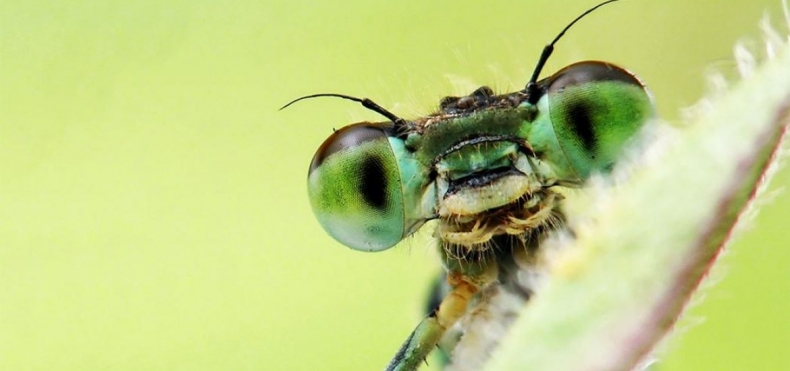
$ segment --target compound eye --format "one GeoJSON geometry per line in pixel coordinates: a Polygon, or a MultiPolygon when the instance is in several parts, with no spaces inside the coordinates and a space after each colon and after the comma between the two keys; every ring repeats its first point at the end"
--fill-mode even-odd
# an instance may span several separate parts
{"type": "Polygon", "coordinates": [[[642,84],[634,75],[619,67],[603,62],[589,61],[574,64],[563,69],[547,79],[550,119],[560,146],[574,172],[578,177],[575,181],[586,179],[592,172],[607,172],[622,154],[628,142],[640,129],[653,113],[652,100],[642,84]]]}
{"type": "Polygon", "coordinates": [[[400,171],[387,134],[392,128],[390,124],[359,123],[342,128],[331,135],[319,148],[313,158],[308,175],[308,191],[313,211],[322,227],[334,238],[349,247],[357,250],[372,251],[384,250],[397,244],[405,235],[404,205],[400,171]]]}
{"type": "Polygon", "coordinates": [[[568,87],[607,81],[616,82],[633,85],[644,90],[643,84],[632,74],[628,71],[618,66],[609,63],[598,61],[585,61],[570,65],[562,69],[549,78],[550,81],[548,87],[549,93],[554,93],[561,92],[568,87]]]}

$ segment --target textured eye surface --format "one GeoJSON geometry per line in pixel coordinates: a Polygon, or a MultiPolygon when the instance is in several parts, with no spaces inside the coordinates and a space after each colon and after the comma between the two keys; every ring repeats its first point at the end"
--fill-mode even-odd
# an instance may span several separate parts
{"type": "Polygon", "coordinates": [[[584,61],[567,66],[556,73],[550,78],[549,88],[549,92],[556,92],[567,87],[593,82],[614,81],[626,84],[630,84],[643,89],[643,85],[635,76],[626,70],[618,66],[609,63],[597,61],[584,61]]]}
{"type": "Polygon", "coordinates": [[[607,172],[622,154],[628,140],[634,136],[653,113],[652,101],[641,82],[629,72],[619,67],[603,62],[590,61],[578,63],[565,68],[548,79],[549,109],[552,124],[560,146],[571,165],[581,179],[585,179],[593,172],[607,172]]]}
{"type": "Polygon", "coordinates": [[[368,251],[381,251],[396,244],[404,237],[404,205],[399,168],[387,135],[388,127],[379,124],[361,123],[343,128],[332,134],[320,147],[313,158],[308,176],[308,190],[313,211],[322,227],[338,241],[354,249],[368,251]]]}

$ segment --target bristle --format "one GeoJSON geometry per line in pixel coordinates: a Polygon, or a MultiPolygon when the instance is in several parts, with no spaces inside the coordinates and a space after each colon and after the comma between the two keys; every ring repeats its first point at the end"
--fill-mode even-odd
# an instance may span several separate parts
{"type": "Polygon", "coordinates": [[[481,85],[476,83],[472,80],[468,78],[456,75],[450,74],[444,74],[445,77],[452,87],[453,94],[457,96],[465,96],[477,89],[481,85]]]}
{"type": "Polygon", "coordinates": [[[764,35],[765,39],[766,56],[770,59],[775,57],[778,50],[782,48],[785,42],[779,34],[773,27],[771,24],[769,16],[765,14],[760,23],[760,27],[764,35]]]}
{"type": "MultiPolygon", "coordinates": [[[[761,20],[759,25],[762,32],[765,51],[765,55],[761,56],[754,52],[755,48],[748,47],[743,41],[736,44],[734,48],[734,58],[740,78],[748,77],[761,61],[774,58],[780,50],[787,47],[787,43],[790,42],[790,33],[786,37],[771,24],[770,17],[767,13],[761,20]]],[[[717,67],[713,67],[706,75],[707,88],[706,93],[699,101],[688,107],[681,109],[681,116],[684,122],[691,122],[710,111],[712,101],[720,94],[727,91],[733,82],[717,67]]],[[[787,0],[782,0],[786,29],[790,30],[790,12],[787,0]]]]}
{"type": "Polygon", "coordinates": [[[743,43],[740,42],[735,45],[734,50],[734,55],[736,64],[741,78],[747,78],[752,75],[756,67],[757,63],[755,56],[751,53],[743,43]]]}
{"type": "MultiPolygon", "coordinates": [[[[776,149],[772,159],[765,170],[756,190],[752,198],[753,202],[749,203],[739,217],[739,220],[732,232],[733,239],[750,225],[750,221],[754,220],[760,207],[769,202],[769,197],[766,197],[767,185],[772,177],[777,173],[785,159],[788,152],[788,141],[783,140],[784,146],[776,149]]],[[[767,14],[760,22],[760,27],[763,33],[766,50],[765,59],[770,59],[775,57],[777,53],[788,47],[790,43],[790,34],[783,38],[771,24],[770,19],[767,14]]],[[[790,29],[790,12],[787,0],[782,1],[784,17],[789,31],[790,29]]],[[[787,112],[783,112],[783,116],[777,117],[777,120],[785,120],[785,129],[790,122],[790,117],[787,112]]],[[[782,133],[782,137],[787,135],[787,129],[782,133]]]]}

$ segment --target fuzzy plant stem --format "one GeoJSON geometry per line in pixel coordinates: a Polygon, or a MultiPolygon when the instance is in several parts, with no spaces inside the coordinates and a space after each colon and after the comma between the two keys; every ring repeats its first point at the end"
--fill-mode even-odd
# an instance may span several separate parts
{"type": "Polygon", "coordinates": [[[663,153],[634,169],[629,181],[600,193],[571,226],[577,236],[555,261],[551,277],[545,288],[525,308],[486,366],[485,370],[631,370],[646,364],[656,345],[671,329],[692,295],[728,241],[734,229],[765,182],[768,171],[775,167],[790,119],[790,49],[785,38],[768,33],[768,59],[760,65],[747,55],[738,57],[743,79],[715,98],[707,112],[679,132],[663,153]]]}

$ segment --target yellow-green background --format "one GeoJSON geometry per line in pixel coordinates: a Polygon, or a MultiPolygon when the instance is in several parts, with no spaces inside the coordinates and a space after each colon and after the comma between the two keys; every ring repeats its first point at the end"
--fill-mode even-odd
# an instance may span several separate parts
{"type": "MultiPolygon", "coordinates": [[[[378,116],[341,100],[314,100],[278,113],[277,108],[292,98],[315,92],[337,92],[370,97],[408,118],[433,110],[442,95],[466,93],[477,84],[489,84],[502,93],[524,85],[542,45],[593,1],[424,2],[420,1],[235,1],[1,1],[0,6],[0,370],[368,370],[381,368],[420,318],[421,303],[438,263],[422,238],[377,255],[351,251],[327,237],[311,215],[304,185],[312,153],[333,128],[378,116]]],[[[703,92],[705,72],[715,68],[733,72],[731,46],[742,37],[756,38],[758,18],[768,9],[779,20],[780,0],[738,1],[632,0],[608,7],[581,23],[564,38],[546,68],[547,73],[580,59],[605,59],[628,67],[648,84],[664,117],[677,120],[679,109],[695,101],[703,92]]],[[[692,309],[668,349],[661,370],[774,370],[790,368],[790,255],[788,224],[790,194],[776,196],[728,252],[713,276],[719,283],[704,292],[704,301],[692,309]]],[[[773,190],[790,183],[787,168],[776,177],[773,190]]]]}

